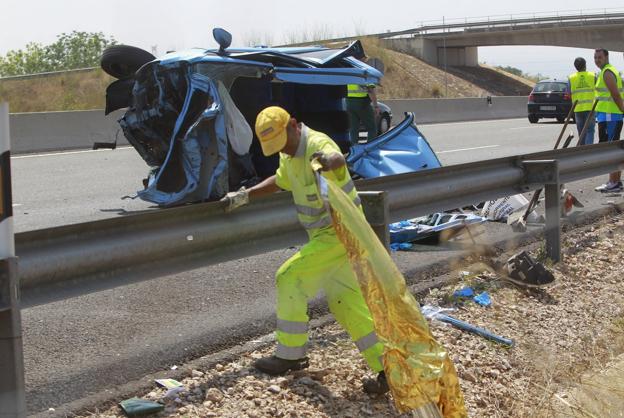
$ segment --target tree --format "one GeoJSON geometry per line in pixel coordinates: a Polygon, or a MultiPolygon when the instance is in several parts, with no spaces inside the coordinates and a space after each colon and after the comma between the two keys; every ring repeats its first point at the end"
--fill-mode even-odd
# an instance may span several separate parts
{"type": "Polygon", "coordinates": [[[24,50],[11,50],[4,57],[0,55],[0,76],[22,75],[53,71],[59,71],[72,69],[93,67],[99,65],[100,56],[105,48],[116,43],[114,37],[107,37],[101,32],[94,33],[73,31],[69,33],[63,33],[57,36],[56,42],[46,46],[39,43],[28,43],[24,50]]]}

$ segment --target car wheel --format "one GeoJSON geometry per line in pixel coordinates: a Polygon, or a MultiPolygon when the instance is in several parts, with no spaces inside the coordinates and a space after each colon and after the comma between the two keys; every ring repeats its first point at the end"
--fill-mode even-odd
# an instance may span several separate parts
{"type": "Polygon", "coordinates": [[[539,118],[537,115],[533,114],[529,114],[528,117],[529,122],[533,124],[538,122],[539,118]]]}
{"type": "Polygon", "coordinates": [[[100,62],[101,68],[108,74],[118,79],[122,79],[132,76],[142,65],[155,59],[152,54],[140,48],[126,45],[114,45],[105,49],[102,54],[100,62]]]}
{"type": "Polygon", "coordinates": [[[383,114],[379,121],[378,128],[378,134],[380,135],[388,131],[390,127],[391,121],[390,116],[387,114],[383,114]]]}
{"type": "Polygon", "coordinates": [[[565,119],[565,117],[559,116],[556,117],[557,122],[562,123],[564,123],[565,119]]]}

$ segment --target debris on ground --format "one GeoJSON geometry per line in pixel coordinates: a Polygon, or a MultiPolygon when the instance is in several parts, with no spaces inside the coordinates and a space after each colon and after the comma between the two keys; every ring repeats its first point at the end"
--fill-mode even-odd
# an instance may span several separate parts
{"type": "Polygon", "coordinates": [[[491,341],[510,347],[514,345],[513,340],[499,336],[483,328],[475,326],[448,315],[442,313],[443,309],[428,305],[426,305],[421,308],[423,313],[428,319],[437,320],[452,325],[461,330],[467,331],[483,337],[491,341]]]}
{"type": "Polygon", "coordinates": [[[162,404],[152,401],[137,398],[133,398],[120,402],[121,409],[125,412],[128,417],[142,416],[156,413],[164,410],[166,408],[162,404]]]}
{"type": "Polygon", "coordinates": [[[521,252],[509,258],[506,265],[507,275],[507,279],[522,286],[533,287],[539,287],[551,284],[555,279],[554,275],[540,262],[538,262],[531,257],[529,253],[525,251],[521,251],[521,252]]]}
{"type": "MultiPolygon", "coordinates": [[[[539,418],[573,416],[583,409],[602,412],[598,416],[619,416],[607,399],[594,399],[602,408],[587,408],[585,397],[576,395],[585,387],[599,380],[586,377],[611,366],[624,351],[624,266],[619,262],[624,256],[624,215],[566,234],[562,242],[564,261],[551,267],[556,281],[548,288],[529,288],[517,286],[484,269],[465,274],[470,268],[462,266],[456,282],[430,290],[419,298],[420,303],[454,309],[453,317],[511,339],[516,343],[511,349],[437,321],[429,323],[435,338],[445,346],[453,360],[459,376],[470,417],[539,418]],[[469,285],[478,293],[487,291],[496,302],[486,309],[474,303],[458,304],[452,295],[455,290],[469,285]]],[[[256,372],[252,366],[254,359],[273,353],[273,345],[251,352],[233,362],[199,370],[203,375],[188,370],[188,377],[180,380],[186,388],[173,399],[165,398],[166,389],[158,388],[139,397],[164,404],[165,409],[158,417],[398,417],[389,396],[370,397],[362,392],[361,378],[372,376],[354,345],[337,324],[311,330],[310,368],[280,377],[272,377],[256,372]]],[[[124,417],[119,407],[114,406],[87,416],[101,418],[124,417]]],[[[608,388],[611,394],[624,393],[623,384],[608,388]]],[[[609,385],[617,385],[618,379],[609,379],[609,385]]]]}
{"type": "Polygon", "coordinates": [[[430,215],[402,221],[390,224],[389,229],[391,244],[400,244],[394,247],[398,250],[410,250],[412,246],[402,247],[399,245],[405,243],[424,242],[435,244],[454,238],[465,233],[471,234],[469,227],[484,223],[488,219],[471,213],[440,212],[442,213],[434,213],[430,215]]]}

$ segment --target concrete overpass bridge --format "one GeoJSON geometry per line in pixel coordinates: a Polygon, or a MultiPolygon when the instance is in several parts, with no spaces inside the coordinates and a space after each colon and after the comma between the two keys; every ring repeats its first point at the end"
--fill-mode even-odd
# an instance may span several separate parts
{"type": "Polygon", "coordinates": [[[590,14],[563,15],[479,21],[426,26],[396,33],[388,33],[378,37],[386,39],[389,47],[396,50],[414,55],[432,64],[441,65],[445,63],[450,66],[478,66],[478,46],[524,45],[541,45],[586,48],[602,48],[615,51],[624,51],[624,13],[591,13],[590,14]]]}
{"type": "MultiPolygon", "coordinates": [[[[429,63],[436,65],[461,66],[478,66],[478,46],[529,45],[539,45],[586,48],[604,48],[611,51],[624,51],[624,9],[602,9],[557,13],[546,15],[509,15],[458,21],[452,21],[430,24],[423,24],[419,27],[402,31],[373,34],[368,36],[381,38],[392,49],[413,55],[429,63]]],[[[350,37],[331,40],[336,42],[358,38],[350,37]]]]}

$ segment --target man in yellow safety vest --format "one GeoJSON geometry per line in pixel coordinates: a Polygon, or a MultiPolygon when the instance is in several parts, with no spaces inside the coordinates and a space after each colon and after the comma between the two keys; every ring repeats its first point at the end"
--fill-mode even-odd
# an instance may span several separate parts
{"type": "MultiPolygon", "coordinates": [[[[569,84],[573,103],[577,102],[575,109],[575,118],[578,134],[580,135],[590,115],[593,106],[595,91],[596,74],[586,71],[586,62],[584,58],[579,57],[574,60],[574,65],[577,71],[569,76],[569,84]]],[[[583,139],[581,138],[581,145],[586,145],[593,144],[594,140],[595,124],[595,119],[592,115],[593,120],[589,120],[587,129],[583,139]]]]}
{"type": "MultiPolygon", "coordinates": [[[[348,84],[347,91],[346,105],[349,117],[350,127],[350,138],[352,146],[357,144],[359,139],[359,129],[361,123],[365,126],[367,133],[367,141],[370,141],[377,136],[376,118],[380,112],[374,84],[367,84],[363,85],[355,84],[348,84]]],[[[366,63],[367,56],[361,59],[366,63]]]]}
{"type": "MultiPolygon", "coordinates": [[[[624,88],[621,76],[617,69],[609,63],[609,52],[604,49],[595,49],[594,58],[595,64],[601,69],[596,85],[596,119],[598,123],[598,130],[599,142],[608,142],[620,139],[620,135],[622,130],[624,110],[624,88]]],[[[609,179],[607,183],[595,188],[596,191],[607,192],[621,192],[623,188],[621,180],[621,171],[617,171],[609,174],[609,179]]]]}
{"type": "Polygon", "coordinates": [[[378,373],[376,379],[367,379],[362,384],[367,393],[381,394],[389,390],[382,363],[383,345],[378,341],[371,315],[349,261],[345,248],[338,238],[333,227],[330,212],[322,199],[310,159],[317,158],[322,167],[321,175],[339,186],[361,211],[360,200],[339,147],[325,134],[312,130],[292,117],[282,107],[272,106],[261,111],[257,117],[255,127],[264,155],[269,156],[279,152],[279,166],[275,174],[247,190],[228,193],[223,200],[227,205],[227,211],[247,203],[249,199],[273,193],[281,189],[291,191],[300,223],[308,232],[309,242],[279,268],[276,274],[277,296],[277,348],[274,355],[256,361],[255,366],[260,371],[273,375],[282,374],[290,370],[298,370],[308,367],[306,353],[308,338],[308,301],[323,289],[326,295],[329,308],[337,320],[348,332],[371,369],[378,373]]]}

